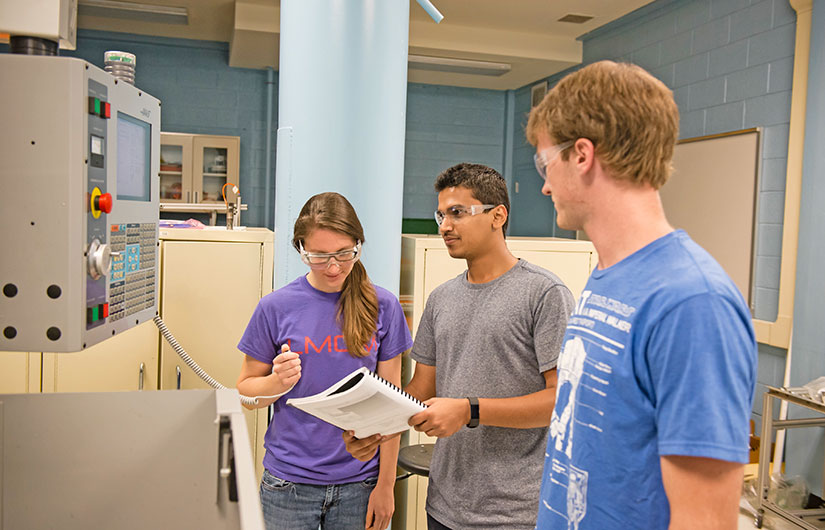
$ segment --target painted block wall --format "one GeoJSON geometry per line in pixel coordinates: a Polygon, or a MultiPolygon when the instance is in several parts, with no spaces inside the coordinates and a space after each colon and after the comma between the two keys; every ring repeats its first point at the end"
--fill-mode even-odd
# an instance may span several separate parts
{"type": "MultiPolygon", "coordinates": [[[[822,228],[825,224],[825,153],[822,148],[825,143],[825,92],[821,89],[825,81],[825,0],[814,0],[813,5],[803,169],[796,291],[795,295],[792,364],[790,382],[792,386],[799,386],[825,374],[825,355],[822,348],[825,343],[825,327],[823,323],[823,293],[825,289],[825,277],[822,273],[822,265],[825,258],[825,240],[822,236],[822,228]]],[[[786,473],[790,475],[800,474],[806,478],[813,493],[825,498],[825,480],[823,480],[825,436],[821,428],[792,429],[788,436],[786,473]]],[[[788,415],[792,418],[822,416],[794,406],[788,415]]]]}
{"type": "MultiPolygon", "coordinates": [[[[614,22],[583,36],[583,65],[605,59],[635,63],[650,71],[672,89],[681,114],[680,137],[687,138],[757,127],[763,129],[761,186],[758,198],[758,239],[756,247],[756,283],[754,316],[772,322],[777,314],[792,76],[796,21],[795,13],[787,0],[658,0],[614,22]]],[[[530,85],[517,90],[513,181],[533,180],[532,148],[524,139],[523,130],[530,103],[530,85]]],[[[753,418],[758,426],[761,421],[761,397],[767,385],[781,386],[785,362],[785,350],[759,345],[759,369],[753,418]]],[[[568,72],[564,72],[547,79],[551,87],[568,72]]]]}
{"type": "Polygon", "coordinates": [[[488,165],[503,174],[504,152],[505,146],[504,133],[505,125],[506,93],[502,91],[419,84],[408,84],[404,179],[404,218],[432,219],[437,203],[437,196],[433,187],[437,175],[442,171],[460,162],[470,162],[488,165]]]}
{"type": "MultiPolygon", "coordinates": [[[[533,84],[514,91],[514,101],[512,165],[513,169],[511,193],[512,210],[510,230],[510,234],[515,236],[556,237],[575,238],[575,232],[562,229],[555,222],[555,210],[551,199],[541,194],[542,181],[536,170],[533,156],[536,150],[525,140],[525,132],[531,104],[531,91],[533,84]]],[[[551,86],[562,77],[553,76],[551,86]]]]}

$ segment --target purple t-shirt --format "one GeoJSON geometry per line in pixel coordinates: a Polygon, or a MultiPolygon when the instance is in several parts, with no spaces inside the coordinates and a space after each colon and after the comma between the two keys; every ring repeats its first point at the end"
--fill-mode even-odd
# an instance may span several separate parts
{"type": "Polygon", "coordinates": [[[340,294],[319,291],[310,285],[304,275],[289,284],[271,293],[260,300],[238,346],[243,353],[262,362],[271,363],[283,344],[288,344],[293,352],[299,353],[302,366],[302,376],[293,389],[273,404],[273,416],[265,437],[266,453],[263,462],[265,468],[276,477],[292,482],[321,485],[357,482],[378,475],[378,456],[367,462],[358,461],[346,451],[340,429],[286,404],[286,399],[309,396],[321,392],[351,372],[364,366],[375,372],[378,361],[386,361],[411,348],[412,340],[401,306],[393,294],[375,285],[379,306],[377,330],[368,348],[369,356],[355,357],[349,354],[340,326],[336,321],[337,304],[340,294]]]}

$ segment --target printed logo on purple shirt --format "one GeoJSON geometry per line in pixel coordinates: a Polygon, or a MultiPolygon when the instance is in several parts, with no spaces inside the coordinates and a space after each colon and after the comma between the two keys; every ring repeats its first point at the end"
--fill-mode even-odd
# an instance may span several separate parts
{"type": "MultiPolygon", "coordinates": [[[[292,346],[292,340],[288,338],[287,344],[292,352],[300,354],[311,353],[320,353],[325,350],[330,353],[333,351],[344,353],[349,352],[343,335],[328,335],[322,340],[314,340],[307,335],[304,339],[303,349],[299,351],[292,346]]],[[[377,342],[374,334],[369,344],[365,345],[368,354],[377,348],[377,342]]]]}

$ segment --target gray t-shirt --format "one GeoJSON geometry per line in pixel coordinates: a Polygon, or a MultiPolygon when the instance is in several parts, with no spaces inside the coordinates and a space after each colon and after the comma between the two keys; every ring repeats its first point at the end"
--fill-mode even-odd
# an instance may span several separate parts
{"type": "MultiPolygon", "coordinates": [[[[429,297],[417,331],[411,357],[417,362],[436,367],[436,396],[459,398],[465,397],[502,398],[526,395],[547,388],[543,373],[555,367],[569,315],[575,305],[571,293],[558,277],[545,269],[521,260],[508,271],[489,283],[473,284],[466,279],[466,272],[436,288],[429,297]]],[[[535,525],[548,428],[515,429],[481,425],[474,429],[463,427],[453,436],[437,440],[430,468],[427,507],[428,513],[441,523],[456,530],[471,528],[533,529],[535,525]]]]}

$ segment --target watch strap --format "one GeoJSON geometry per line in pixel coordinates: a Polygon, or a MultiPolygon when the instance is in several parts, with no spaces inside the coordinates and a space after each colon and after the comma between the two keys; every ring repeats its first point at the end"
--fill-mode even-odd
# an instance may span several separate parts
{"type": "Polygon", "coordinates": [[[467,397],[470,404],[470,420],[467,424],[467,428],[476,428],[479,424],[479,405],[478,398],[474,397],[467,397]]]}

